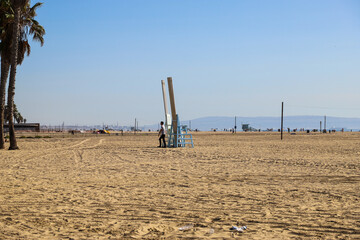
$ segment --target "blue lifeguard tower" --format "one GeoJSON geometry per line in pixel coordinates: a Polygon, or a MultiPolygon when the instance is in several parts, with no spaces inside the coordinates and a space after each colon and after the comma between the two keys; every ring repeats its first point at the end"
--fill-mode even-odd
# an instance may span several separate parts
{"type": "Polygon", "coordinates": [[[192,135],[191,133],[188,133],[188,129],[186,125],[181,125],[178,114],[176,114],[175,102],[173,88],[172,79],[173,78],[169,77],[167,78],[169,91],[171,110],[171,117],[168,112],[166,96],[165,82],[166,81],[162,80],[162,87],[164,104],[165,116],[165,126],[168,132],[168,147],[175,147],[173,148],[181,147],[185,147],[188,145],[194,147],[192,135]]]}
{"type": "MultiPolygon", "coordinates": [[[[168,146],[171,147],[184,147],[187,145],[191,145],[192,149],[194,146],[193,141],[192,134],[188,133],[188,129],[186,125],[182,125],[178,124],[177,127],[177,132],[176,134],[174,130],[173,132],[173,125],[172,123],[168,136],[168,146]]],[[[180,123],[178,115],[177,116],[177,123],[180,123]]]]}

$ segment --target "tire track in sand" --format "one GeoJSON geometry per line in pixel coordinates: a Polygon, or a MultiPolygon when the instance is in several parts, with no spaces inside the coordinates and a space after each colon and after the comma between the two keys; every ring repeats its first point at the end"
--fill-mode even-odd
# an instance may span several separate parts
{"type": "MultiPolygon", "coordinates": [[[[66,151],[71,150],[75,152],[77,150],[82,150],[95,148],[99,146],[103,143],[105,139],[100,139],[99,142],[91,146],[80,147],[83,145],[87,142],[94,138],[88,138],[83,140],[78,143],[71,146],[59,147],[60,148],[51,149],[51,152],[47,152],[39,153],[28,154],[25,159],[27,161],[31,160],[36,157],[43,157],[47,156],[56,155],[60,153],[62,153],[58,151],[66,151]],[[77,149],[74,148],[79,148],[77,149]]],[[[76,154],[81,158],[82,158],[82,154],[80,155],[76,154]]]]}

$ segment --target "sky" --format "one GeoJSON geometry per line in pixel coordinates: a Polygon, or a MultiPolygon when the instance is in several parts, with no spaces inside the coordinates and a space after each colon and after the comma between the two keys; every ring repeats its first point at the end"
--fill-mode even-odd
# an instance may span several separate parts
{"type": "Polygon", "coordinates": [[[173,77],[176,107],[181,120],[187,120],[210,116],[280,116],[282,100],[285,102],[284,115],[323,115],[343,117],[360,117],[360,1],[356,0],[220,0],[75,0],[45,0],[38,12],[37,20],[46,28],[45,43],[42,48],[37,42],[31,42],[32,50],[31,54],[18,69],[15,100],[19,110],[28,122],[56,125],[85,125],[108,124],[131,125],[136,117],[140,125],[153,124],[165,119],[160,80],[173,77]]]}

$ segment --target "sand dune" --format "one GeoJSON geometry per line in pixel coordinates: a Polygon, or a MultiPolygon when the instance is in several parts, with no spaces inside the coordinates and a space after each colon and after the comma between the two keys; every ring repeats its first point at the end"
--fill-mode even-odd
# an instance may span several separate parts
{"type": "Polygon", "coordinates": [[[60,134],[48,139],[19,139],[20,151],[0,150],[0,239],[177,239],[181,238],[246,239],[353,239],[360,238],[360,133],[352,133],[287,135],[282,143],[277,133],[240,133],[235,135],[215,133],[198,133],[194,135],[195,149],[159,149],[156,134],[143,135],[107,136],[103,135],[66,137],[60,134]],[[242,233],[236,233],[229,230],[232,225],[249,227],[242,233]],[[189,224],[193,227],[186,231],[180,231],[179,228],[189,224]]]}

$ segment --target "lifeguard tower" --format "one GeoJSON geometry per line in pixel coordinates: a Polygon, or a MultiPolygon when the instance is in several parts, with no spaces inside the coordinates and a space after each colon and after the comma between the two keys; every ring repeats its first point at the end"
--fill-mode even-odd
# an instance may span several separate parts
{"type": "Polygon", "coordinates": [[[174,94],[173,87],[172,78],[168,77],[167,79],[169,92],[169,96],[171,109],[171,115],[169,114],[167,104],[166,92],[165,81],[161,80],[162,85],[163,99],[164,103],[165,119],[165,127],[168,133],[168,147],[173,147],[175,148],[180,147],[184,147],[187,145],[194,147],[193,141],[192,134],[188,133],[187,126],[181,125],[179,117],[176,111],[174,94]]]}

